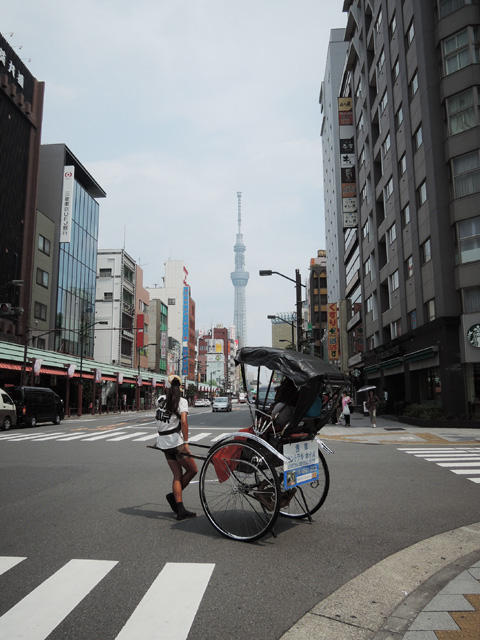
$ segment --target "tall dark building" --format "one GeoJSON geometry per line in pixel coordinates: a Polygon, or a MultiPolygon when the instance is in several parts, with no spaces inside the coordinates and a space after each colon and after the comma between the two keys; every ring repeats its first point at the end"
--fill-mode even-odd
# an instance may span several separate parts
{"type": "Polygon", "coordinates": [[[480,5],[467,0],[345,0],[343,7],[348,14],[345,37],[348,47],[338,94],[337,116],[342,124],[351,124],[352,137],[338,139],[347,159],[346,145],[351,143],[354,180],[341,179],[342,196],[357,201],[354,223],[344,215],[344,241],[337,247],[345,254],[347,333],[352,333],[360,321],[363,325],[364,353],[354,353],[355,341],[349,334],[349,368],[360,370],[365,381],[387,389],[392,404],[405,402],[434,403],[453,415],[480,415],[480,57],[480,5]],[[351,108],[351,122],[346,112],[351,108]]]}
{"type": "Polygon", "coordinates": [[[25,309],[22,315],[0,318],[0,340],[22,342],[27,333],[33,264],[35,219],[35,212],[44,89],[44,83],[37,81],[4,37],[0,35],[0,216],[1,223],[0,244],[0,301],[25,309]],[[23,287],[11,285],[11,281],[23,281],[23,287]]]}

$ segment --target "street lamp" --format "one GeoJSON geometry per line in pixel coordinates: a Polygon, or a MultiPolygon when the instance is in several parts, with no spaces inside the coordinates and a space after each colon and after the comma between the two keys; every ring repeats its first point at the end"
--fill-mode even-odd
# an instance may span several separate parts
{"type": "MultiPolygon", "coordinates": [[[[85,332],[90,328],[98,324],[107,325],[109,321],[98,321],[86,326],[81,326],[80,332],[80,378],[77,397],[78,399],[78,404],[77,413],[78,417],[82,417],[83,391],[83,366],[84,346],[85,332]]],[[[83,324],[83,317],[82,322],[83,324]]]]}
{"type": "Polygon", "coordinates": [[[259,270],[259,276],[270,276],[274,274],[278,275],[294,283],[296,290],[296,304],[297,326],[297,351],[301,351],[302,337],[302,328],[301,324],[302,312],[302,307],[301,288],[302,286],[306,288],[304,284],[302,284],[301,280],[300,269],[295,269],[295,280],[279,272],[270,270],[259,270]]]}
{"type": "Polygon", "coordinates": [[[292,330],[292,337],[291,344],[295,346],[294,334],[294,330],[295,324],[279,316],[273,315],[267,315],[267,318],[273,320],[277,319],[281,321],[283,323],[289,324],[291,326],[292,330]]]}

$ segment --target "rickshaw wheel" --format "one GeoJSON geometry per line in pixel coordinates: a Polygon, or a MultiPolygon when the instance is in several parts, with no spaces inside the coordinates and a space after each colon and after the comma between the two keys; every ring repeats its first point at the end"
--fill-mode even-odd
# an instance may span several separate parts
{"type": "Polygon", "coordinates": [[[296,487],[293,496],[282,499],[282,493],[280,499],[280,515],[284,517],[296,519],[306,518],[318,511],[325,501],[329,490],[330,480],[329,471],[324,457],[319,447],[318,453],[319,459],[319,472],[318,479],[312,482],[303,484],[296,487]]]}
{"type": "Polygon", "coordinates": [[[274,466],[268,460],[261,446],[256,443],[231,439],[220,443],[211,449],[202,467],[199,482],[200,499],[205,513],[213,526],[225,537],[240,541],[253,541],[265,535],[273,526],[278,516],[280,503],[280,489],[278,477],[274,466]]]}

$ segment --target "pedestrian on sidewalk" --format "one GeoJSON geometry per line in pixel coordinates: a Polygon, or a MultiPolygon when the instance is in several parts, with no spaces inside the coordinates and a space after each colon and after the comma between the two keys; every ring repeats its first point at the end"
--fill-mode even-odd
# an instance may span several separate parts
{"type": "Polygon", "coordinates": [[[345,391],[344,390],[341,401],[342,403],[342,415],[345,421],[345,426],[350,426],[350,405],[352,401],[347,392],[345,391]]]}
{"type": "Polygon", "coordinates": [[[376,427],[376,412],[377,406],[380,402],[380,400],[373,390],[369,390],[367,399],[366,403],[366,407],[369,411],[370,421],[371,427],[376,427]]]}
{"type": "Polygon", "coordinates": [[[158,435],[156,446],[163,451],[173,475],[172,492],[165,496],[171,508],[177,515],[177,520],[195,517],[195,513],[186,510],[183,503],[183,491],[197,473],[197,466],[189,451],[188,444],[188,401],[181,396],[181,381],[178,375],[170,375],[166,382],[166,396],[157,400],[158,407],[156,415],[158,435]]]}

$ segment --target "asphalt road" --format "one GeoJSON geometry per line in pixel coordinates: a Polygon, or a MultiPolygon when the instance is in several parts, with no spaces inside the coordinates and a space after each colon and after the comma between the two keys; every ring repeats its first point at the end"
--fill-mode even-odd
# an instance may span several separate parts
{"type": "MultiPolygon", "coordinates": [[[[164,498],[170,487],[170,473],[162,454],[144,446],[155,441],[153,413],[66,421],[58,427],[47,425],[0,434],[0,594],[0,639],[91,640],[179,638],[219,640],[223,638],[277,640],[312,607],[348,581],[389,555],[431,536],[477,521],[480,486],[399,450],[399,445],[377,445],[334,442],[334,455],[327,458],[331,475],[330,493],[324,506],[314,517],[314,523],[277,520],[274,537],[269,535],[251,545],[223,539],[212,527],[202,512],[196,484],[185,491],[185,504],[199,515],[194,519],[177,523],[164,498]]],[[[205,445],[223,433],[249,425],[249,413],[245,407],[237,407],[229,414],[213,413],[206,409],[193,409],[189,418],[191,438],[205,445]]]]}

